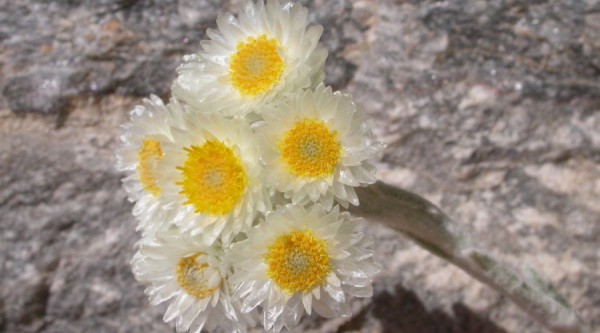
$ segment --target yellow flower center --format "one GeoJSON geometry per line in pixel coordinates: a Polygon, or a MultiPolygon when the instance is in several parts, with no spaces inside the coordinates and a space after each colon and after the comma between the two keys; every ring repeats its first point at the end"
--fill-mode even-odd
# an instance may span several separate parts
{"type": "Polygon", "coordinates": [[[221,282],[220,273],[215,269],[210,267],[204,261],[205,254],[200,252],[190,257],[181,258],[177,264],[176,277],[177,282],[179,285],[186,293],[199,299],[203,299],[212,295],[219,289],[221,282]],[[213,278],[216,274],[218,278],[213,278]]]}
{"type": "Polygon", "coordinates": [[[160,194],[161,190],[156,184],[157,181],[155,173],[156,163],[163,158],[163,153],[161,147],[160,142],[154,139],[145,138],[142,142],[141,146],[138,151],[138,164],[137,169],[141,183],[144,189],[155,197],[160,194]]]}
{"type": "Polygon", "coordinates": [[[278,82],[284,67],[284,62],[278,50],[278,41],[274,38],[268,39],[264,33],[256,37],[249,37],[244,41],[238,42],[235,53],[230,58],[229,74],[232,84],[242,96],[254,97],[262,94],[268,91],[278,82]]]}
{"type": "Polygon", "coordinates": [[[194,146],[183,148],[187,153],[187,158],[183,165],[176,168],[182,172],[182,181],[175,183],[183,188],[180,193],[187,198],[186,204],[192,204],[197,213],[221,216],[230,213],[239,202],[245,191],[248,181],[245,169],[241,161],[231,148],[216,140],[210,140],[199,146],[194,146]]]}
{"type": "Polygon", "coordinates": [[[302,292],[304,293],[309,292],[315,287],[323,283],[331,269],[330,259],[326,248],[326,244],[323,240],[316,238],[311,231],[296,231],[278,237],[273,244],[269,247],[264,259],[268,267],[267,272],[270,279],[274,281],[277,286],[286,291],[291,293],[302,292]]]}
{"type": "Polygon", "coordinates": [[[317,120],[309,119],[305,119],[295,123],[291,129],[284,133],[283,139],[279,144],[279,150],[283,160],[292,174],[299,177],[308,178],[316,178],[331,175],[335,170],[340,160],[342,147],[337,137],[337,131],[330,131],[324,122],[317,120]]]}

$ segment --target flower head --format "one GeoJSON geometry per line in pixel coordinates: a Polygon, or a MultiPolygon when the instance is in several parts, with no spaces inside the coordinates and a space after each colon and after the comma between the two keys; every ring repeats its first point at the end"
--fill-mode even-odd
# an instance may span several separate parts
{"type": "Polygon", "coordinates": [[[161,202],[163,190],[158,184],[163,174],[159,164],[164,157],[163,143],[172,141],[170,126],[175,126],[181,122],[184,112],[183,108],[177,100],[172,100],[166,106],[158,96],[151,95],[149,99],[144,99],[143,104],[135,107],[130,113],[130,121],[123,126],[123,133],[120,138],[121,144],[117,153],[117,169],[126,173],[126,177],[123,180],[123,186],[128,194],[129,200],[135,202],[133,213],[140,221],[138,228],[145,233],[152,233],[169,221],[163,216],[170,214],[161,202]]]}
{"type": "Polygon", "coordinates": [[[247,325],[253,325],[254,320],[251,315],[239,313],[238,304],[231,299],[228,279],[231,269],[230,265],[222,249],[218,246],[204,246],[198,239],[174,230],[161,232],[151,241],[142,244],[132,261],[133,272],[138,280],[148,285],[146,292],[150,298],[150,302],[154,305],[169,301],[169,306],[164,316],[165,323],[175,320],[177,332],[184,332],[188,330],[195,333],[200,333],[204,327],[209,330],[219,326],[231,332],[245,332],[247,325]]]}
{"type": "Polygon", "coordinates": [[[265,121],[259,128],[266,166],[270,171],[268,178],[269,184],[292,200],[293,203],[320,202],[327,208],[331,208],[335,199],[345,207],[350,203],[358,206],[358,199],[352,187],[370,184],[375,181],[375,169],[367,160],[373,157],[382,147],[380,143],[373,141],[360,113],[349,97],[335,92],[321,84],[314,91],[308,90],[292,95],[287,99],[264,108],[262,115],[265,121]]]}
{"type": "Polygon", "coordinates": [[[241,15],[224,14],[217,19],[218,30],[207,30],[208,40],[201,41],[202,51],[185,57],[172,86],[173,98],[167,106],[155,95],[131,112],[131,122],[124,126],[123,143],[118,153],[118,168],[128,174],[123,184],[135,206],[133,211],[143,232],[132,265],[136,278],[149,286],[146,290],[152,304],[169,303],[163,321],[175,321],[177,332],[210,330],[218,326],[226,332],[243,332],[256,322],[260,313],[265,330],[280,332],[283,328],[294,329],[303,314],[315,312],[326,317],[350,315],[348,297],[368,297],[372,295],[371,279],[379,269],[373,262],[369,242],[355,229],[360,221],[338,207],[359,204],[354,188],[375,182],[374,168],[368,161],[384,146],[373,140],[360,112],[349,97],[324,86],[324,64],[327,52],[317,44],[323,27],[308,24],[308,12],[302,5],[284,0],[249,0],[241,15]]]}
{"type": "Polygon", "coordinates": [[[246,122],[239,120],[228,120],[218,115],[199,112],[190,112],[183,120],[182,125],[171,129],[175,141],[164,143],[165,158],[160,165],[165,176],[159,184],[164,190],[164,197],[167,206],[176,211],[171,221],[184,231],[190,231],[195,235],[201,234],[207,245],[220,238],[227,246],[236,234],[250,227],[257,213],[270,209],[269,198],[263,185],[261,164],[259,164],[260,152],[252,136],[252,131],[246,122]]]}
{"type": "Polygon", "coordinates": [[[351,218],[349,213],[340,213],[338,205],[329,213],[319,204],[307,209],[299,206],[288,205],[268,214],[263,222],[248,234],[248,239],[235,244],[232,249],[231,259],[235,266],[235,272],[230,281],[236,287],[234,296],[242,299],[242,312],[253,311],[258,305],[262,306],[262,321],[265,329],[279,332],[283,327],[292,328],[297,325],[304,311],[310,314],[313,309],[322,316],[350,315],[349,305],[347,301],[348,296],[370,297],[372,293],[371,278],[379,270],[372,260],[372,252],[368,249],[369,243],[362,235],[354,230],[360,220],[351,218]]]}
{"type": "Polygon", "coordinates": [[[208,29],[207,34],[210,39],[201,43],[203,51],[198,54],[187,56],[184,63],[178,69],[178,76],[172,87],[174,95],[192,106],[207,105],[213,110],[229,116],[242,116],[252,111],[256,111],[256,107],[271,101],[284,93],[314,86],[322,81],[324,74],[323,69],[327,51],[317,46],[322,30],[321,26],[308,26],[308,11],[298,3],[290,3],[280,4],[279,0],[260,0],[256,3],[249,1],[244,12],[236,18],[231,14],[222,15],[217,19],[218,31],[208,29]]]}

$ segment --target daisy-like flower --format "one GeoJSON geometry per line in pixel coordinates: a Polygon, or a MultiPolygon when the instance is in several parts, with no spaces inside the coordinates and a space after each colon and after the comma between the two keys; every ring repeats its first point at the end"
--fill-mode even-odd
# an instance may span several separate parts
{"type": "Polygon", "coordinates": [[[322,32],[322,27],[317,25],[308,26],[308,11],[298,3],[281,3],[277,0],[269,0],[265,3],[261,0],[256,3],[250,1],[243,12],[237,18],[228,13],[217,18],[218,30],[207,30],[208,40],[201,42],[202,50],[199,54],[186,56],[183,63],[178,69],[178,76],[172,85],[173,95],[193,106],[208,103],[209,109],[217,110],[228,116],[242,116],[251,111],[257,106],[268,102],[284,93],[314,86],[324,79],[324,63],[327,56],[326,50],[318,47],[318,41],[322,32]]]}
{"type": "Polygon", "coordinates": [[[117,152],[117,170],[127,173],[123,181],[123,186],[127,193],[130,201],[135,202],[133,213],[139,220],[138,230],[140,229],[146,234],[154,232],[169,220],[163,217],[168,214],[161,203],[163,190],[158,184],[158,180],[162,175],[162,170],[157,166],[164,157],[162,142],[172,141],[170,126],[181,122],[184,111],[181,105],[176,100],[172,100],[166,106],[158,96],[151,95],[149,99],[144,99],[143,104],[135,107],[130,113],[130,121],[123,126],[123,133],[120,138],[121,144],[117,152]]]}
{"type": "Polygon", "coordinates": [[[176,212],[171,221],[184,231],[189,231],[194,235],[201,234],[204,241],[209,245],[219,238],[227,246],[236,234],[250,227],[258,212],[264,212],[270,209],[269,198],[263,185],[259,148],[252,136],[252,132],[248,124],[241,120],[228,120],[217,114],[209,114],[200,110],[190,110],[183,119],[182,126],[170,128],[174,141],[164,143],[165,157],[159,166],[164,176],[160,178],[158,184],[163,190],[165,204],[176,212]]]}
{"type": "Polygon", "coordinates": [[[171,300],[164,316],[164,321],[169,322],[175,320],[177,332],[189,331],[195,333],[200,333],[203,328],[209,330],[219,326],[229,332],[245,332],[248,325],[254,325],[253,315],[243,314],[238,311],[239,305],[231,299],[228,278],[231,268],[221,248],[216,244],[212,246],[205,246],[197,239],[186,234],[182,234],[175,230],[168,230],[156,235],[153,239],[142,244],[132,260],[132,266],[135,278],[149,286],[145,291],[149,297],[151,304],[156,305],[171,300]]]}
{"type": "Polygon", "coordinates": [[[309,315],[313,309],[319,314],[328,318],[338,315],[347,316],[351,314],[347,300],[348,296],[365,297],[372,296],[371,278],[380,269],[373,263],[370,242],[364,239],[362,234],[355,232],[359,219],[353,219],[349,213],[339,213],[339,206],[335,206],[330,213],[318,204],[306,209],[300,206],[289,205],[278,209],[267,215],[264,221],[248,234],[248,239],[235,244],[232,249],[231,259],[235,266],[235,272],[230,280],[235,289],[234,297],[242,299],[242,312],[250,311],[262,305],[262,322],[266,330],[280,331],[284,326],[290,329],[297,325],[305,310],[309,315]]]}
{"type": "Polygon", "coordinates": [[[358,199],[353,187],[375,183],[375,169],[367,160],[371,158],[384,146],[380,143],[373,141],[371,134],[364,122],[360,113],[350,98],[321,84],[314,91],[308,90],[296,94],[287,99],[265,107],[262,115],[265,121],[259,128],[266,168],[270,170],[268,177],[269,184],[297,204],[304,204],[309,201],[320,202],[328,209],[332,207],[335,198],[342,206],[347,207],[348,203],[358,205],[358,199]]]}

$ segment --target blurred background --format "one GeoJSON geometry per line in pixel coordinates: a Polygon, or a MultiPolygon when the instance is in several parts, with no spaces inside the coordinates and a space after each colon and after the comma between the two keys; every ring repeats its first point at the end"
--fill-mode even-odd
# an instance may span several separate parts
{"type": "MultiPolygon", "coordinates": [[[[501,252],[506,259],[529,264],[545,275],[579,311],[587,324],[600,331],[600,0],[525,1],[499,0],[416,1],[370,0],[345,1],[317,0],[301,2],[309,8],[311,21],[324,26],[321,44],[328,49],[326,83],[351,95],[373,120],[376,137],[389,145],[378,164],[379,178],[418,193],[439,205],[492,251],[501,252]]],[[[51,1],[0,0],[0,332],[174,332],[173,328],[161,321],[164,308],[150,307],[141,287],[133,278],[129,264],[137,238],[131,209],[114,168],[114,151],[128,111],[151,92],[168,99],[170,85],[183,55],[195,52],[219,13],[242,10],[243,1],[77,0],[51,1]]],[[[502,296],[384,227],[366,222],[364,231],[376,239],[376,258],[384,268],[374,283],[375,297],[352,302],[354,317],[329,320],[307,316],[297,332],[409,332],[502,333],[543,332],[542,328],[502,296]]]]}

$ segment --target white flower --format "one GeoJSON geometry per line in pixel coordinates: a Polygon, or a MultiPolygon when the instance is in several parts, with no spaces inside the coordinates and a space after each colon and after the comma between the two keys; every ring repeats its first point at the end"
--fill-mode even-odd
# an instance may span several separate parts
{"type": "Polygon", "coordinates": [[[117,169],[125,173],[126,177],[121,181],[130,201],[135,202],[133,213],[139,220],[138,230],[141,229],[145,234],[152,233],[169,221],[165,216],[169,214],[161,202],[163,190],[158,184],[158,179],[163,175],[158,165],[164,157],[162,142],[166,142],[172,140],[169,126],[180,123],[184,113],[182,106],[175,99],[165,106],[161,99],[156,96],[152,95],[147,99],[143,99],[143,105],[136,106],[130,113],[130,121],[122,126],[123,132],[120,138],[121,144],[117,152],[117,169]]]}
{"type": "Polygon", "coordinates": [[[239,312],[239,303],[231,300],[229,284],[227,280],[231,268],[222,250],[217,246],[208,247],[203,245],[201,241],[185,234],[181,234],[176,230],[162,231],[150,240],[143,242],[132,261],[132,266],[135,278],[149,286],[145,291],[153,305],[169,301],[169,305],[164,316],[164,321],[169,322],[175,320],[177,332],[184,332],[189,330],[194,333],[200,333],[204,329],[211,330],[218,326],[229,332],[245,332],[248,325],[254,325],[254,320],[251,314],[243,314],[239,312]]]}
{"type": "Polygon", "coordinates": [[[322,30],[321,26],[308,26],[308,11],[298,3],[288,3],[280,4],[279,0],[268,0],[266,4],[260,0],[256,3],[249,1],[244,11],[237,18],[228,13],[217,18],[218,30],[208,29],[207,34],[210,39],[201,42],[203,51],[198,54],[186,56],[183,63],[178,69],[178,76],[172,85],[173,95],[192,106],[207,105],[212,109],[228,116],[243,116],[257,106],[268,102],[284,93],[314,86],[324,79],[324,63],[327,56],[326,50],[317,46],[322,30]]]}
{"type": "Polygon", "coordinates": [[[375,169],[367,160],[375,155],[384,145],[374,141],[358,110],[350,98],[321,84],[313,91],[307,90],[293,95],[288,99],[265,107],[262,113],[264,120],[259,129],[270,186],[281,192],[294,203],[303,204],[310,201],[315,202],[319,201],[328,209],[333,206],[334,197],[342,206],[347,207],[348,203],[358,205],[358,199],[353,187],[375,183],[375,169]]]}
{"type": "Polygon", "coordinates": [[[189,231],[194,235],[201,234],[207,246],[219,238],[227,246],[235,235],[250,227],[258,212],[265,212],[270,209],[269,198],[263,185],[259,150],[248,124],[241,120],[228,120],[216,114],[209,114],[200,110],[191,110],[183,119],[182,126],[170,128],[174,141],[164,143],[165,158],[161,161],[160,168],[164,175],[157,184],[163,189],[163,195],[166,205],[175,211],[171,221],[184,231],[189,231]]]}
{"type": "Polygon", "coordinates": [[[346,316],[350,315],[348,296],[367,297],[372,296],[371,278],[379,269],[372,261],[372,251],[367,248],[371,244],[364,239],[362,234],[354,232],[360,219],[353,219],[349,213],[339,213],[339,206],[335,206],[331,212],[327,213],[321,205],[315,205],[307,209],[300,206],[288,205],[268,214],[264,221],[248,234],[248,239],[234,244],[230,257],[236,271],[230,280],[235,290],[234,297],[242,299],[242,312],[252,311],[258,306],[262,306],[262,322],[266,330],[280,331],[284,326],[290,329],[297,325],[305,310],[309,315],[314,310],[323,317],[346,316]]]}

